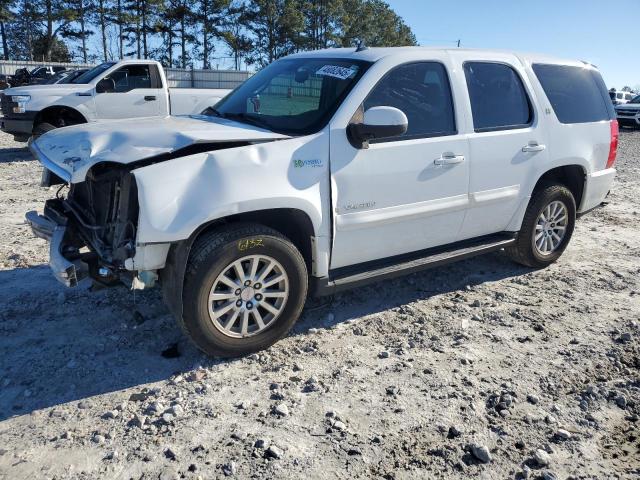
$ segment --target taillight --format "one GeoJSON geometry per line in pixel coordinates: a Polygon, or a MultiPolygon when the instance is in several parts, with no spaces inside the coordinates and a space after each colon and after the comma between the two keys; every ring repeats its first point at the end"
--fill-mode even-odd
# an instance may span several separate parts
{"type": "Polygon", "coordinates": [[[617,120],[612,120],[610,123],[611,136],[610,139],[610,147],[609,154],[606,166],[607,169],[612,167],[615,163],[617,152],[619,133],[619,128],[617,120]]]}

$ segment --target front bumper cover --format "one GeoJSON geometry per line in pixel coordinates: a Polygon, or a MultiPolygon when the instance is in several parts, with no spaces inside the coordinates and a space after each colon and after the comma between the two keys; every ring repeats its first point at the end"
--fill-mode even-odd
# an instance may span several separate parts
{"type": "Polygon", "coordinates": [[[5,117],[0,118],[0,129],[5,132],[10,134],[17,135],[29,136],[32,134],[34,121],[35,120],[36,112],[28,112],[24,114],[17,114],[16,117],[5,117]]]}
{"type": "Polygon", "coordinates": [[[55,278],[67,287],[76,287],[79,281],[88,276],[88,265],[81,260],[76,248],[71,245],[68,238],[68,226],[59,223],[46,216],[41,215],[34,211],[29,211],[25,217],[27,222],[31,227],[35,235],[46,240],[50,243],[49,250],[49,265],[53,272],[55,278]]]}

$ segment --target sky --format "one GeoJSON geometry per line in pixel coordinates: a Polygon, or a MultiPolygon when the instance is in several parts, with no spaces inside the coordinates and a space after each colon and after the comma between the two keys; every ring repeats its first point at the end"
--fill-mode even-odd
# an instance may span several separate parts
{"type": "Polygon", "coordinates": [[[475,48],[490,48],[547,54],[572,59],[584,60],[598,66],[608,87],[640,86],[640,26],[635,20],[640,13],[640,0],[620,0],[607,2],[602,0],[386,0],[412,29],[420,45],[431,46],[455,46],[459,38],[462,47],[475,48]]]}

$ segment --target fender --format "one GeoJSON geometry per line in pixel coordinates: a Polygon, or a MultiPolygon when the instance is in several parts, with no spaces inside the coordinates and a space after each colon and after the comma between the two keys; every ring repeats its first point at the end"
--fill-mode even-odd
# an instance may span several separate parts
{"type": "MultiPolygon", "coordinates": [[[[546,164],[545,169],[536,176],[532,176],[527,184],[522,185],[522,191],[527,193],[523,197],[506,230],[509,231],[519,231],[527,208],[534,190],[541,178],[552,170],[563,167],[579,167],[583,170],[584,177],[582,181],[582,189],[586,189],[587,176],[591,173],[591,164],[584,158],[575,157],[573,158],[561,158],[546,164]]],[[[581,205],[576,205],[577,210],[580,211],[581,205]]]]}

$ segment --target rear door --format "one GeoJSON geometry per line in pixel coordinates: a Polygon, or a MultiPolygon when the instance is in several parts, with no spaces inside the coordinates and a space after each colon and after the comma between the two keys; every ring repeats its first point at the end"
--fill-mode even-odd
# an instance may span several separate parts
{"type": "Polygon", "coordinates": [[[127,64],[110,73],[102,79],[111,83],[111,87],[106,92],[96,93],[95,98],[97,118],[102,119],[113,119],[158,116],[160,112],[160,103],[165,97],[166,93],[162,87],[156,65],[148,64],[127,64]]]}
{"type": "Polygon", "coordinates": [[[472,115],[468,136],[469,143],[470,173],[469,189],[470,203],[461,232],[461,238],[466,239],[504,231],[521,205],[527,201],[528,192],[523,187],[527,181],[547,159],[547,137],[534,101],[533,90],[523,66],[515,56],[506,54],[493,54],[489,57],[480,53],[452,53],[457,60],[459,68],[465,78],[468,96],[466,100],[472,115]]]}

